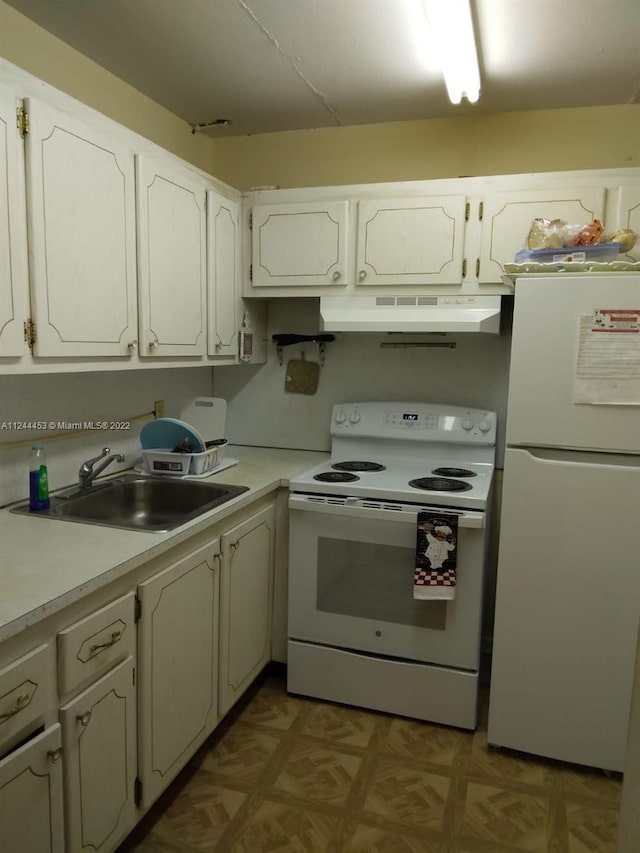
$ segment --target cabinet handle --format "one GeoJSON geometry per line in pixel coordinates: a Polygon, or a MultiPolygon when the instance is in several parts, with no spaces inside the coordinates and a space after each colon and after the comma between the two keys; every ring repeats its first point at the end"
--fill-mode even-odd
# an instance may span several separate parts
{"type": "Polygon", "coordinates": [[[137,350],[138,342],[137,340],[132,340],[127,346],[128,349],[130,353],[133,353],[137,350]]]}
{"type": "Polygon", "coordinates": [[[27,694],[23,694],[18,696],[12,709],[4,713],[0,714],[0,721],[4,721],[11,718],[24,708],[29,702],[30,696],[27,694]]]}
{"type": "Polygon", "coordinates": [[[54,750],[50,750],[46,753],[49,759],[52,763],[55,763],[61,759],[63,755],[63,749],[64,748],[60,747],[54,750]]]}
{"type": "Polygon", "coordinates": [[[365,270],[360,270],[358,274],[358,279],[361,281],[363,281],[366,277],[367,274],[365,270]]]}
{"type": "Polygon", "coordinates": [[[153,350],[158,348],[159,346],[159,342],[156,336],[153,341],[149,342],[149,349],[153,350]]]}
{"type": "Polygon", "coordinates": [[[333,281],[336,281],[340,279],[341,275],[340,271],[335,270],[332,277],[333,281]]]}
{"type": "Polygon", "coordinates": [[[119,641],[122,635],[122,631],[118,631],[116,632],[112,632],[111,637],[108,641],[98,644],[94,644],[90,646],[90,653],[93,654],[99,650],[112,646],[119,641]]]}
{"type": "Polygon", "coordinates": [[[91,719],[91,710],[76,716],[76,720],[84,727],[88,726],[91,719]]]}
{"type": "Polygon", "coordinates": [[[234,543],[230,543],[230,546],[231,550],[235,551],[239,549],[239,544],[240,544],[239,540],[234,543]]]}

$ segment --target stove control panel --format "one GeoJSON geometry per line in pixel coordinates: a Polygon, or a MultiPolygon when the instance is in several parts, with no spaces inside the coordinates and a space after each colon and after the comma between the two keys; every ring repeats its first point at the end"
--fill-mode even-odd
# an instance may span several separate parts
{"type": "Polygon", "coordinates": [[[448,441],[475,444],[494,445],[496,440],[496,414],[489,411],[438,404],[389,402],[385,403],[364,402],[339,404],[333,407],[331,433],[336,436],[343,435],[382,438],[404,438],[417,441],[448,441]]]}
{"type": "Polygon", "coordinates": [[[434,413],[422,413],[418,411],[384,411],[382,420],[383,424],[394,428],[421,429],[433,430],[438,428],[439,415],[434,413]]]}

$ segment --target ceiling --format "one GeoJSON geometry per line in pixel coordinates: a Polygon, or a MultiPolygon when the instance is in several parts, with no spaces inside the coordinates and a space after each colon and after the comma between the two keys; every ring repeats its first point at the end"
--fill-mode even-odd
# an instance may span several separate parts
{"type": "Polygon", "coordinates": [[[8,4],[194,126],[224,117],[233,124],[205,131],[212,137],[525,110],[634,103],[640,102],[640,0],[472,0],[482,86],[478,104],[450,105],[442,77],[430,61],[427,25],[420,0],[8,0],[8,4]]]}

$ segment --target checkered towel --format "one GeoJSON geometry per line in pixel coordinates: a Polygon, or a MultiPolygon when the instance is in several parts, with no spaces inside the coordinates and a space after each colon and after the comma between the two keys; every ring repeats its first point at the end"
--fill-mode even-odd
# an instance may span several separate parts
{"type": "Polygon", "coordinates": [[[451,600],[455,598],[457,554],[457,538],[458,516],[446,513],[419,512],[417,519],[417,537],[413,592],[413,599],[428,600],[440,599],[451,600]]]}

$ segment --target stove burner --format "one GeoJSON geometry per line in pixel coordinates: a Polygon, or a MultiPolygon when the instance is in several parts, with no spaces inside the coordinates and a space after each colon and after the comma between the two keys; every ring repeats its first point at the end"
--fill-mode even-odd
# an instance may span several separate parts
{"type": "Polygon", "coordinates": [[[350,473],[339,471],[327,471],[314,475],[314,479],[323,482],[335,482],[333,483],[351,482],[359,480],[359,477],[350,473]]]}
{"type": "Polygon", "coordinates": [[[477,473],[467,469],[452,467],[441,467],[433,470],[431,473],[443,477],[449,478],[453,477],[462,478],[468,478],[475,477],[477,473]]]}
{"type": "Polygon", "coordinates": [[[363,461],[346,461],[336,463],[331,466],[334,470],[343,471],[370,472],[376,472],[385,470],[386,466],[378,463],[363,461]]]}
{"type": "Polygon", "coordinates": [[[416,479],[409,481],[408,485],[417,489],[439,491],[464,491],[469,490],[473,487],[465,482],[458,480],[442,477],[426,477],[416,479]]]}

